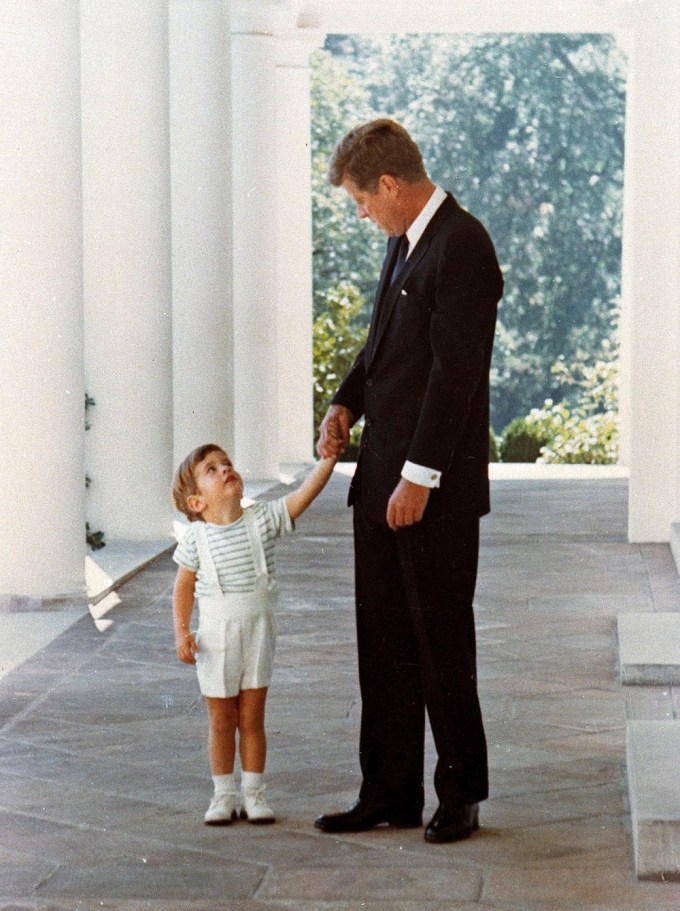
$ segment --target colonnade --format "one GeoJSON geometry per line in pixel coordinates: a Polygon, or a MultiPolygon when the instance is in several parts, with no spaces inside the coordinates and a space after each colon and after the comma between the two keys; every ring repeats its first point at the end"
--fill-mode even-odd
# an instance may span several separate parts
{"type": "Polygon", "coordinates": [[[194,444],[210,439],[226,443],[247,478],[274,478],[282,462],[306,461],[312,455],[311,256],[309,129],[309,53],[325,32],[384,30],[388,11],[390,31],[613,31],[629,53],[623,254],[622,408],[625,461],[630,470],[630,539],[663,542],[680,518],[680,326],[680,65],[675,49],[680,38],[680,9],[674,0],[581,0],[572,4],[496,0],[452,5],[425,0],[420,5],[385,0],[266,0],[228,4],[227,0],[59,0],[0,3],[0,121],[4,125],[0,145],[0,300],[3,336],[0,346],[0,465],[7,495],[0,516],[0,594],[60,599],[82,594],[85,520],[111,538],[154,539],[171,534],[168,485],[173,466],[194,444]],[[84,431],[83,393],[95,399],[84,431]]]}
{"type": "Polygon", "coordinates": [[[307,461],[312,457],[311,392],[311,228],[309,207],[309,52],[316,42],[285,3],[239,3],[237,17],[223,0],[80,0],[0,3],[0,66],[2,70],[0,164],[3,248],[0,254],[3,342],[0,346],[0,468],[6,481],[7,501],[0,513],[0,598],[67,599],[84,596],[85,521],[115,540],[171,539],[172,517],[169,487],[174,464],[193,446],[212,439],[229,447],[246,478],[277,478],[282,462],[307,461]],[[275,254],[284,251],[284,264],[294,263],[295,280],[283,279],[275,254]],[[280,120],[277,103],[293,94],[300,98],[280,120]],[[276,175],[278,161],[296,173],[284,186],[276,175]],[[93,399],[85,432],[84,393],[93,399]],[[301,193],[292,206],[288,193],[301,193]]]}

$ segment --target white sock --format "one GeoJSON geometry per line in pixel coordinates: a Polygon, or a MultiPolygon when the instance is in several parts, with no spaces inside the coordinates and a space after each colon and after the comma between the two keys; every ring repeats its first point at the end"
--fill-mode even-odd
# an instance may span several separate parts
{"type": "Polygon", "coordinates": [[[262,784],[263,774],[261,773],[248,772],[244,771],[241,776],[241,784],[242,790],[251,789],[256,789],[262,784]]]}
{"type": "Polygon", "coordinates": [[[215,791],[215,795],[227,793],[232,793],[236,791],[233,772],[232,774],[216,775],[212,776],[215,791]]]}

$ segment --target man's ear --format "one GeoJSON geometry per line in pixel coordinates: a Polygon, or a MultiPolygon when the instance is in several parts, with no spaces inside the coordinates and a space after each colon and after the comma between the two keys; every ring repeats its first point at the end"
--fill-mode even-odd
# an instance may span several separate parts
{"type": "Polygon", "coordinates": [[[206,509],[206,503],[203,497],[197,494],[195,495],[191,495],[187,497],[187,505],[194,514],[199,515],[206,509]]]}
{"type": "Polygon", "coordinates": [[[400,181],[391,174],[382,174],[378,181],[379,185],[390,194],[394,193],[398,193],[400,186],[400,181]]]}

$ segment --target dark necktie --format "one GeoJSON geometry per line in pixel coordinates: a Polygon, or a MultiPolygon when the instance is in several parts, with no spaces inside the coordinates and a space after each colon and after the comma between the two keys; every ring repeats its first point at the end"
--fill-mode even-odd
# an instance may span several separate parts
{"type": "Polygon", "coordinates": [[[409,250],[409,241],[407,235],[403,234],[400,239],[399,247],[397,257],[390,280],[390,285],[396,280],[407,258],[409,250]]]}
{"type": "Polygon", "coordinates": [[[403,266],[408,254],[409,246],[409,242],[406,234],[401,236],[397,255],[389,280],[384,288],[383,293],[377,301],[367,344],[369,352],[369,360],[372,355],[373,350],[378,333],[381,320],[383,316],[385,293],[395,280],[403,266]]]}

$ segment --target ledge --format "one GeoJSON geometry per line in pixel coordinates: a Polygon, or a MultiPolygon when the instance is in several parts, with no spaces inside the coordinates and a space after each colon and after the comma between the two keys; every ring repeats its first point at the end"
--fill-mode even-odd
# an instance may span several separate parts
{"type": "Polygon", "coordinates": [[[620,613],[617,618],[620,671],[621,684],[657,685],[664,686],[680,685],[680,612],[649,613],[620,613]]]}
{"type": "Polygon", "coordinates": [[[677,773],[680,753],[680,721],[630,721],[627,726],[627,766],[636,873],[638,879],[680,881],[680,778],[677,773]]]}
{"type": "Polygon", "coordinates": [[[671,527],[670,544],[675,563],[679,573],[680,573],[680,523],[673,523],[671,527]]]}
{"type": "Polygon", "coordinates": [[[86,589],[89,603],[95,605],[128,579],[174,545],[174,539],[169,537],[164,539],[146,540],[115,540],[107,541],[106,546],[85,556],[86,589]]]}
{"type": "Polygon", "coordinates": [[[554,464],[522,463],[500,463],[494,462],[489,464],[489,476],[491,480],[585,480],[626,479],[630,476],[628,467],[620,465],[554,464]]]}

